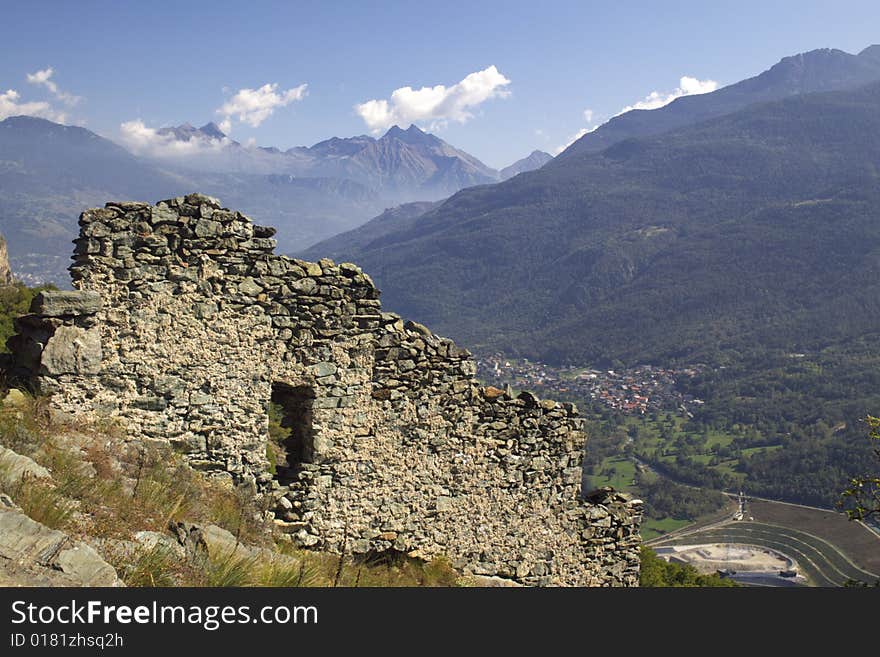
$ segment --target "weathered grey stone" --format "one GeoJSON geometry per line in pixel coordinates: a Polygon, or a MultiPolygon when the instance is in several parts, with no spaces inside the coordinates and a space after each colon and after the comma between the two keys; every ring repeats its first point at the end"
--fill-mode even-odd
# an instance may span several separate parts
{"type": "Polygon", "coordinates": [[[180,218],[177,212],[171,208],[161,205],[151,208],[151,220],[153,224],[170,223],[180,223],[180,218]]]}
{"type": "Polygon", "coordinates": [[[115,569],[109,564],[91,547],[81,542],[77,542],[71,547],[60,551],[54,561],[53,567],[70,576],[83,582],[85,586],[97,587],[104,586],[121,586],[122,584],[118,579],[115,569]]]}
{"type": "Polygon", "coordinates": [[[273,237],[277,233],[277,229],[273,227],[253,225],[253,236],[257,238],[269,238],[273,237]]]}
{"type": "Polygon", "coordinates": [[[238,287],[240,293],[250,296],[256,296],[263,292],[263,288],[255,282],[253,278],[247,277],[240,282],[238,287]]]}
{"type": "Polygon", "coordinates": [[[123,586],[112,566],[107,563],[90,547],[81,542],[72,540],[62,532],[50,529],[17,511],[0,508],[0,586],[123,586]]]}
{"type": "Polygon", "coordinates": [[[294,535],[294,540],[299,546],[308,548],[316,546],[320,543],[320,538],[309,533],[304,528],[294,535]]]}
{"type": "Polygon", "coordinates": [[[307,275],[311,277],[319,277],[323,275],[323,271],[321,267],[318,263],[310,262],[305,262],[304,267],[307,275]]]}
{"type": "Polygon", "coordinates": [[[419,333],[421,335],[432,338],[433,334],[428,328],[421,324],[413,321],[407,321],[405,324],[405,328],[412,331],[419,333]]]}
{"type": "Polygon", "coordinates": [[[337,368],[335,364],[330,362],[322,362],[314,365],[312,369],[316,377],[323,377],[331,375],[337,373],[337,368]]]}
{"type": "Polygon", "coordinates": [[[163,550],[180,559],[186,558],[186,550],[175,540],[170,536],[156,532],[150,531],[141,531],[136,533],[134,537],[135,541],[148,551],[159,550],[163,550]]]}
{"type": "Polygon", "coordinates": [[[74,374],[97,374],[100,370],[102,355],[100,330],[96,328],[85,329],[74,326],[59,326],[41,353],[41,373],[51,375],[74,374]]]}
{"type": "Polygon", "coordinates": [[[219,236],[222,231],[222,224],[216,221],[202,218],[197,221],[195,227],[195,236],[202,238],[207,238],[219,236]]]}
{"type": "Polygon", "coordinates": [[[49,317],[56,317],[94,314],[100,311],[102,306],[102,301],[100,293],[90,290],[66,291],[47,291],[39,292],[32,302],[31,307],[32,313],[49,317]]]}
{"type": "Polygon", "coordinates": [[[213,209],[217,209],[221,208],[221,202],[216,198],[199,193],[192,193],[184,196],[184,203],[194,206],[200,206],[204,205],[213,209]]]}
{"type": "Polygon", "coordinates": [[[216,303],[210,302],[200,302],[193,305],[193,312],[194,316],[200,319],[207,319],[215,315],[218,311],[218,307],[216,303]]]}
{"type": "Polygon", "coordinates": [[[24,478],[43,479],[50,478],[51,476],[48,470],[44,467],[38,464],[28,457],[17,453],[0,445],[0,484],[7,486],[14,486],[24,478]]]}

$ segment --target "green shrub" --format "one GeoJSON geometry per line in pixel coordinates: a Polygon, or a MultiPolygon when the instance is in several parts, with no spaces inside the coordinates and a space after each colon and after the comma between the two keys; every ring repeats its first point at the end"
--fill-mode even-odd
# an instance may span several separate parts
{"type": "Polygon", "coordinates": [[[30,288],[22,283],[16,283],[10,286],[0,287],[0,353],[7,352],[6,342],[14,333],[13,322],[15,318],[28,313],[33,298],[41,291],[49,289],[58,289],[51,285],[46,285],[34,288],[30,288]]]}
{"type": "Polygon", "coordinates": [[[645,587],[735,587],[739,584],[728,578],[723,578],[716,574],[708,575],[701,574],[692,565],[669,563],[662,559],[650,548],[642,545],[641,552],[640,586],[645,587]]]}

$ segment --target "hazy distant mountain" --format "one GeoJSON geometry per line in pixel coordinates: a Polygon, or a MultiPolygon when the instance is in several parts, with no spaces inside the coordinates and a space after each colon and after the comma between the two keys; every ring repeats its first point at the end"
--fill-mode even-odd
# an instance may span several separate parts
{"type": "Polygon", "coordinates": [[[227,137],[212,123],[197,129],[186,123],[179,126],[160,129],[158,134],[184,142],[201,139],[202,148],[169,152],[169,158],[162,157],[162,164],[194,170],[248,174],[286,174],[294,176],[348,179],[368,187],[378,195],[391,201],[428,200],[443,198],[465,187],[499,181],[499,173],[468,153],[455,148],[439,138],[412,126],[405,131],[395,125],[379,139],[364,135],[347,138],[333,137],[309,147],[294,147],[284,151],[270,147],[246,147],[227,137]]]}
{"type": "Polygon", "coordinates": [[[450,145],[444,141],[411,125],[406,131],[394,126],[382,137],[369,143],[345,162],[345,171],[358,179],[358,174],[382,189],[396,192],[396,197],[423,200],[431,200],[444,197],[465,187],[497,181],[497,173],[474,157],[450,145]]]}
{"type": "Polygon", "coordinates": [[[308,147],[298,146],[283,151],[273,147],[246,147],[224,135],[213,122],[197,129],[187,122],[179,126],[164,128],[158,131],[160,135],[184,142],[198,141],[203,147],[188,149],[170,149],[168,157],[161,157],[162,165],[189,170],[246,174],[282,174],[306,177],[350,179],[372,190],[379,196],[392,202],[435,200],[447,197],[461,189],[477,185],[493,183],[542,166],[553,157],[538,150],[500,172],[482,163],[479,159],[412,125],[406,130],[394,125],[380,138],[362,135],[347,138],[333,137],[308,147]]]}
{"type": "Polygon", "coordinates": [[[189,141],[195,138],[202,138],[212,140],[223,140],[228,138],[219,128],[215,123],[211,122],[199,128],[195,128],[190,123],[185,123],[179,126],[162,128],[156,132],[164,136],[171,136],[180,141],[189,141]]]}
{"type": "Polygon", "coordinates": [[[189,173],[193,172],[226,173],[240,175],[290,174],[308,176],[312,160],[306,149],[294,149],[284,152],[277,148],[245,146],[225,135],[215,123],[211,122],[197,128],[189,123],[162,128],[156,131],[157,135],[167,140],[165,143],[133,147],[135,154],[163,168],[189,173]],[[171,148],[172,142],[180,142],[181,148],[171,148]]]}
{"type": "Polygon", "coordinates": [[[125,190],[138,197],[167,185],[176,179],[136,157],[120,146],[81,127],[60,125],[44,119],[26,116],[16,116],[0,121],[0,174],[4,193],[30,190],[33,186],[61,191],[72,188],[101,190],[106,189],[125,190]]]}
{"type": "MultiPolygon", "coordinates": [[[[85,207],[103,203],[110,198],[154,199],[161,195],[182,193],[187,187],[186,181],[156,168],[140,160],[121,147],[83,128],[61,125],[39,118],[20,116],[0,121],[0,230],[6,237],[14,270],[26,280],[33,270],[20,260],[30,252],[65,256],[62,268],[66,266],[76,225],[77,214],[85,207]]],[[[59,260],[48,267],[58,272],[59,260]]]]}
{"type": "Polygon", "coordinates": [[[246,147],[229,138],[212,122],[198,128],[188,123],[156,131],[163,139],[188,143],[188,147],[167,149],[174,156],[156,157],[160,150],[150,150],[152,157],[138,156],[84,128],[65,126],[30,117],[12,117],[0,123],[0,229],[7,237],[13,267],[29,283],[44,279],[65,282],[71,242],[77,233],[76,218],[81,210],[116,198],[151,201],[196,190],[219,197],[227,205],[252,214],[260,222],[277,226],[280,249],[293,252],[359,225],[396,201],[441,199],[462,188],[498,180],[498,173],[472,156],[413,126],[406,130],[394,127],[378,139],[367,136],[328,139],[309,148],[278,149],[246,147]]]}
{"type": "Polygon", "coordinates": [[[233,207],[252,216],[257,222],[277,227],[278,231],[275,237],[282,252],[297,251],[326,238],[360,225],[388,204],[372,190],[352,180],[336,178],[291,176],[286,174],[252,175],[251,174],[198,174],[193,188],[219,198],[228,207],[233,207]]]}
{"type": "Polygon", "coordinates": [[[308,148],[302,147],[298,147],[288,150],[288,153],[300,151],[305,152],[317,158],[349,157],[355,155],[366,147],[375,142],[375,139],[365,135],[348,138],[333,137],[318,143],[308,148]]]}
{"type": "Polygon", "coordinates": [[[549,154],[539,150],[534,150],[531,154],[526,157],[519,160],[511,165],[500,170],[499,175],[501,180],[505,180],[521,173],[538,169],[554,158],[549,154]]]}
{"type": "Polygon", "coordinates": [[[681,97],[664,107],[654,110],[633,110],[612,119],[594,131],[583,136],[556,158],[562,160],[572,155],[600,151],[624,139],[660,134],[687,125],[733,112],[755,103],[777,100],[796,94],[851,89],[880,79],[880,46],[874,45],[855,55],[836,49],[819,49],[785,58],[768,70],[759,75],[728,86],[711,93],[681,97]]]}
{"type": "MultiPolygon", "coordinates": [[[[12,117],[0,122],[0,232],[6,237],[13,269],[20,278],[31,283],[47,279],[64,284],[72,250],[71,241],[78,233],[77,216],[83,209],[117,199],[152,201],[196,191],[218,196],[225,204],[253,215],[260,222],[278,227],[279,247],[291,252],[360,224],[389,205],[374,192],[355,180],[190,170],[135,156],[119,146],[83,128],[61,125],[33,117],[12,117]]],[[[220,132],[211,123],[198,129],[184,125],[170,130],[184,140],[220,132]]]]}
{"type": "Polygon", "coordinates": [[[873,45],[864,49],[858,56],[864,59],[869,59],[875,61],[880,62],[880,45],[873,45]]]}

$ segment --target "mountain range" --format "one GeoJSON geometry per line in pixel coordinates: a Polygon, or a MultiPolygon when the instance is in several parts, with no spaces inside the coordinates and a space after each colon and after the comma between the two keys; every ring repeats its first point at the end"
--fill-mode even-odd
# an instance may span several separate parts
{"type": "Polygon", "coordinates": [[[826,48],[786,58],[761,74],[710,93],[681,98],[658,110],[627,112],[581,138],[555,159],[538,152],[499,172],[417,128],[393,128],[381,137],[336,138],[287,150],[237,145],[213,124],[167,128],[159,136],[186,158],[138,157],[87,130],[19,116],[0,123],[0,230],[7,233],[14,270],[46,272],[52,257],[66,267],[78,210],[114,198],[153,200],[198,189],[277,227],[281,249],[361,264],[383,290],[383,306],[449,335],[479,353],[497,351],[549,364],[620,368],[636,365],[681,366],[697,374],[677,384],[705,405],[692,407],[695,430],[735,436],[716,456],[739,458],[739,470],[760,493],[831,505],[859,461],[860,418],[880,408],[880,61],[880,45],[854,55],[826,48]],[[757,445],[774,451],[747,452],[757,445]]]}
{"type": "MultiPolygon", "coordinates": [[[[229,207],[236,207],[278,228],[279,248],[290,252],[359,225],[386,209],[411,199],[437,199],[467,186],[497,181],[501,175],[472,156],[413,126],[406,130],[394,127],[378,140],[367,136],[328,139],[309,148],[299,147],[283,152],[279,149],[247,147],[229,139],[213,122],[197,128],[189,124],[160,129],[157,134],[167,142],[192,142],[193,148],[169,150],[183,155],[172,157],[141,157],[84,128],[60,125],[43,119],[21,116],[0,121],[0,231],[7,237],[13,269],[28,282],[48,280],[64,284],[78,213],[87,207],[102,204],[109,199],[136,199],[153,201],[197,190],[220,197],[229,207]]],[[[510,173],[543,163],[533,154],[508,168],[510,173]]]]}
{"type": "Polygon", "coordinates": [[[598,152],[624,139],[654,135],[730,113],[756,103],[777,100],[793,95],[852,88],[880,79],[880,46],[872,46],[855,55],[836,49],[820,49],[784,58],[768,70],[756,76],[728,86],[711,93],[681,97],[666,106],[653,110],[633,110],[613,118],[595,130],[583,136],[560,155],[566,157],[588,152],[598,152]]]}
{"type": "Polygon", "coordinates": [[[493,183],[542,166],[553,158],[548,154],[538,150],[498,172],[473,156],[412,125],[406,130],[394,125],[380,138],[363,135],[347,138],[334,137],[308,147],[299,146],[284,150],[272,147],[248,147],[230,139],[213,122],[198,128],[186,123],[179,126],[158,130],[159,135],[181,142],[194,142],[203,146],[183,152],[171,149],[168,156],[161,158],[161,151],[152,153],[166,164],[193,169],[255,174],[268,173],[284,173],[301,177],[320,177],[353,180],[374,191],[383,198],[399,202],[418,200],[429,201],[444,198],[465,187],[493,183]]]}
{"type": "MultiPolygon", "coordinates": [[[[621,128],[575,144],[543,167],[498,184],[464,189],[436,206],[382,215],[357,229],[314,246],[303,255],[311,260],[326,254],[361,265],[383,290],[383,306],[456,339],[480,355],[501,352],[506,359],[527,358],[542,372],[560,377],[554,393],[565,394],[566,375],[553,366],[590,367],[625,372],[639,364],[692,372],[675,376],[676,389],[697,403],[684,414],[692,431],[733,438],[729,446],[713,448],[707,462],[685,456],[690,440],[674,430],[647,459],[694,486],[737,486],[754,494],[830,508],[870,456],[864,419],[880,407],[880,71],[875,46],[854,57],[825,49],[786,60],[731,92],[723,89],[620,121],[621,128]],[[674,459],[663,449],[678,444],[674,459]],[[733,110],[713,117],[722,104],[733,110]]],[[[651,412],[643,424],[626,425],[599,401],[579,396],[600,435],[611,426],[646,426],[658,418],[651,412]]],[[[644,394],[646,381],[634,377],[614,394],[644,394]]]]}
{"type": "Polygon", "coordinates": [[[854,338],[874,329],[880,321],[875,271],[879,261],[880,84],[858,85],[880,77],[877,46],[855,56],[828,49],[786,59],[757,77],[708,94],[680,99],[660,110],[624,114],[618,124],[588,135],[544,167],[496,185],[465,189],[426,213],[379,220],[310,248],[305,255],[314,259],[326,253],[361,264],[381,286],[387,306],[480,349],[495,349],[552,362],[721,362],[755,346],[799,352],[854,338]],[[722,107],[743,106],[733,112],[705,120],[722,107]],[[624,137],[636,127],[648,136],[624,137]],[[611,145],[595,150],[599,138],[611,145]]]}

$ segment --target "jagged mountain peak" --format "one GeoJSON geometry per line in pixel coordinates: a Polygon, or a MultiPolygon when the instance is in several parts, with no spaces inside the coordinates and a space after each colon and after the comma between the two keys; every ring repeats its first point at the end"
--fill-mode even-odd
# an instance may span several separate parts
{"type": "Polygon", "coordinates": [[[161,135],[170,135],[179,141],[188,141],[194,138],[206,138],[212,140],[222,140],[228,138],[215,123],[210,122],[199,128],[194,127],[190,122],[185,122],[177,126],[171,126],[162,128],[156,132],[161,135]]]}
{"type": "Polygon", "coordinates": [[[763,80],[770,84],[781,82],[793,83],[805,92],[835,88],[840,81],[857,76],[863,65],[863,60],[842,50],[830,48],[821,48],[785,57],[767,71],[756,77],[755,80],[763,80]]]}
{"type": "Polygon", "coordinates": [[[210,122],[200,127],[199,131],[211,137],[219,139],[223,139],[227,136],[214,122],[210,122]]]}
{"type": "Polygon", "coordinates": [[[386,131],[382,138],[398,137],[404,134],[404,130],[398,125],[394,125],[386,131]]]}
{"type": "Polygon", "coordinates": [[[414,124],[412,124],[405,130],[396,125],[392,126],[380,140],[396,139],[412,145],[444,143],[441,139],[430,133],[424,131],[414,124]]]}

